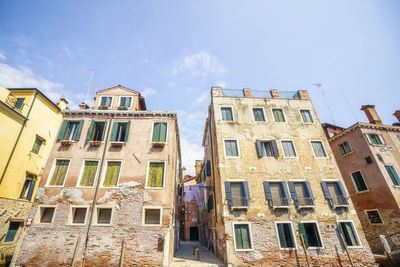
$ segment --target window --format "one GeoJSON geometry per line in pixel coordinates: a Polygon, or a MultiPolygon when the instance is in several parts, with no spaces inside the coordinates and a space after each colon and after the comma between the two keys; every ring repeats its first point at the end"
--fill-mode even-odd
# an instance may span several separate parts
{"type": "Polygon", "coordinates": [[[222,108],[221,109],[221,114],[222,120],[227,121],[233,121],[233,119],[232,108],[230,107],[224,107],[222,108]]]}
{"type": "Polygon", "coordinates": [[[120,173],[121,165],[121,161],[107,161],[107,169],[105,174],[105,178],[103,183],[103,187],[110,187],[117,186],[120,173]]]}
{"type": "Polygon", "coordinates": [[[36,178],[34,175],[28,174],[27,175],[21,191],[19,198],[21,199],[25,199],[29,201],[33,198],[32,197],[36,182],[36,178]]]}
{"type": "Polygon", "coordinates": [[[279,156],[279,152],[277,147],[276,140],[270,140],[266,141],[260,140],[256,140],[256,145],[258,157],[277,157],[279,156]]]}
{"type": "Polygon", "coordinates": [[[83,170],[80,181],[79,186],[93,186],[96,174],[97,173],[98,161],[86,160],[84,162],[83,170]]]}
{"type": "Polygon", "coordinates": [[[266,198],[268,201],[269,205],[272,209],[279,208],[283,208],[281,207],[287,208],[289,205],[289,195],[287,190],[286,183],[282,181],[281,182],[265,181],[263,183],[266,198]]]}
{"type": "Polygon", "coordinates": [[[122,96],[120,98],[119,106],[120,108],[124,108],[126,109],[131,107],[132,101],[132,97],[122,96]]]}
{"type": "Polygon", "coordinates": [[[310,110],[300,110],[300,112],[302,119],[304,123],[313,123],[313,120],[310,110]]]}
{"type": "Polygon", "coordinates": [[[341,153],[342,155],[346,155],[352,152],[352,151],[348,142],[346,141],[338,145],[341,153]]]}
{"type": "Polygon", "coordinates": [[[356,232],[354,228],[354,226],[352,222],[347,221],[345,222],[338,222],[338,227],[341,234],[345,243],[347,244],[345,245],[351,247],[354,246],[359,246],[359,243],[356,232]]]}
{"type": "Polygon", "coordinates": [[[285,158],[286,157],[297,157],[297,155],[294,146],[293,141],[281,141],[282,146],[283,148],[285,158]]]}
{"type": "Polygon", "coordinates": [[[64,140],[73,141],[79,141],[84,121],[85,120],[75,121],[64,120],[61,127],[57,140],[60,141],[64,140]]]}
{"type": "Polygon", "coordinates": [[[4,240],[4,242],[13,242],[15,238],[17,232],[20,226],[20,224],[21,223],[17,222],[10,221],[9,228],[7,232],[6,236],[4,240]]]}
{"type": "Polygon", "coordinates": [[[100,106],[102,106],[111,107],[113,98],[112,96],[103,96],[101,97],[100,106]]]}
{"type": "Polygon", "coordinates": [[[14,108],[17,109],[21,109],[24,102],[25,98],[17,98],[16,103],[15,101],[14,108]]]}
{"type": "Polygon", "coordinates": [[[40,207],[40,223],[50,223],[52,222],[55,211],[55,207],[40,207]]]}
{"type": "Polygon", "coordinates": [[[385,168],[389,175],[392,181],[395,186],[400,186],[400,178],[397,172],[394,167],[389,165],[385,165],[385,168]]]}
{"type": "Polygon", "coordinates": [[[299,223],[299,231],[302,236],[303,237],[306,248],[313,247],[322,247],[322,244],[317,224],[312,222],[310,223],[299,223]]]}
{"type": "Polygon", "coordinates": [[[367,210],[366,212],[368,219],[371,224],[382,224],[383,222],[380,215],[378,210],[367,210]]]}
{"type": "Polygon", "coordinates": [[[357,192],[359,192],[368,190],[368,188],[362,175],[360,171],[356,171],[351,174],[355,187],[357,192]]]}
{"type": "Polygon", "coordinates": [[[225,186],[226,200],[227,198],[229,208],[234,209],[238,209],[247,208],[249,205],[249,200],[250,202],[248,183],[245,181],[225,181],[225,186]]]}
{"type": "Polygon", "coordinates": [[[152,208],[144,207],[144,225],[161,225],[161,208],[152,208]]]}
{"type": "Polygon", "coordinates": [[[311,141],[311,143],[315,157],[327,157],[322,141],[311,141]]]}
{"type": "Polygon", "coordinates": [[[289,222],[276,222],[276,226],[278,234],[280,248],[288,248],[290,249],[295,248],[294,234],[293,233],[292,224],[289,222]]]}
{"type": "Polygon", "coordinates": [[[251,239],[250,234],[249,224],[236,224],[235,222],[234,227],[234,236],[235,246],[236,250],[248,250],[252,249],[251,239]]]}
{"type": "Polygon", "coordinates": [[[86,207],[73,207],[72,210],[72,224],[84,224],[85,222],[86,217],[87,209],[86,207]]]}
{"type": "Polygon", "coordinates": [[[291,195],[296,207],[299,208],[303,208],[312,207],[314,204],[314,200],[311,188],[310,183],[309,181],[289,181],[288,184],[291,195]]]}
{"type": "Polygon", "coordinates": [[[272,109],[273,114],[275,122],[285,122],[285,117],[282,109],[272,109]]]}
{"type": "Polygon", "coordinates": [[[97,224],[109,224],[111,223],[112,209],[113,208],[98,208],[97,211],[97,224]]]}
{"type": "Polygon", "coordinates": [[[104,139],[107,125],[107,121],[101,122],[93,120],[92,120],[88,131],[87,140],[90,141],[103,141],[104,139]]]}
{"type": "Polygon", "coordinates": [[[239,155],[238,149],[237,142],[236,140],[224,140],[225,146],[225,155],[228,157],[238,157],[239,155]]]}
{"type": "Polygon", "coordinates": [[[149,168],[147,181],[147,185],[148,187],[161,188],[164,186],[164,171],[165,163],[163,162],[150,162],[149,164],[149,168]]]}
{"type": "Polygon", "coordinates": [[[264,112],[262,108],[253,108],[253,113],[255,122],[256,121],[265,121],[265,119],[264,112]]]}
{"type": "Polygon", "coordinates": [[[38,154],[39,154],[40,149],[43,142],[44,141],[40,138],[36,137],[33,147],[31,151],[33,153],[37,155],[38,154]]]}
{"type": "Polygon", "coordinates": [[[376,145],[381,145],[385,144],[383,137],[380,134],[368,133],[366,134],[368,139],[371,144],[376,145]]]}
{"type": "Polygon", "coordinates": [[[65,178],[67,173],[70,161],[71,160],[61,159],[56,159],[55,166],[52,168],[54,168],[49,185],[54,186],[62,186],[64,183],[65,178]]]}
{"type": "Polygon", "coordinates": [[[400,143],[400,135],[397,136],[397,137],[400,143]]]}
{"type": "Polygon", "coordinates": [[[167,132],[167,123],[165,122],[155,122],[153,126],[153,132],[152,139],[152,143],[164,143],[166,142],[167,132]]]}
{"type": "Polygon", "coordinates": [[[325,197],[328,201],[331,207],[335,208],[340,207],[347,207],[348,203],[345,191],[343,185],[341,181],[322,181],[321,184],[324,194],[325,197]]]}
{"type": "Polygon", "coordinates": [[[110,141],[113,142],[127,142],[128,140],[129,131],[130,125],[130,121],[126,122],[114,122],[110,141]]]}

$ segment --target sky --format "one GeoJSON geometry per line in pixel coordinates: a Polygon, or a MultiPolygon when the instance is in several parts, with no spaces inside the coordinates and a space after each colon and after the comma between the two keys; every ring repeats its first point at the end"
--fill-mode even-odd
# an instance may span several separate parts
{"type": "Polygon", "coordinates": [[[192,1],[159,0],[133,1],[116,0],[54,1],[30,0],[8,1],[2,0],[0,4],[0,84],[6,87],[36,87],[56,102],[61,97],[68,98],[72,109],[87,98],[90,105],[96,91],[120,84],[140,92],[145,96],[148,109],[177,111],[180,129],[183,165],[187,168],[189,173],[194,174],[194,160],[203,158],[202,136],[210,98],[210,86],[220,86],[231,89],[249,88],[255,90],[277,89],[283,91],[308,90],[321,121],[347,127],[358,121],[368,121],[360,108],[363,104],[374,104],[384,124],[391,124],[397,120],[392,114],[399,108],[400,85],[400,1],[353,0],[255,1],[212,0],[192,1]],[[93,78],[88,81],[93,69],[93,78]]]}

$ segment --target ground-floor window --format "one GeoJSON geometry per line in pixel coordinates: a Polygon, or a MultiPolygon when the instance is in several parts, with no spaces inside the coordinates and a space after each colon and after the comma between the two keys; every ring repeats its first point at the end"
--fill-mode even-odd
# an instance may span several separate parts
{"type": "Polygon", "coordinates": [[[359,242],[357,236],[354,226],[352,222],[346,221],[348,222],[338,222],[338,226],[341,234],[342,234],[344,241],[345,242],[347,246],[359,246],[359,242]]]}
{"type": "Polygon", "coordinates": [[[322,247],[322,244],[318,228],[317,223],[313,222],[308,222],[306,223],[299,223],[299,230],[303,237],[306,248],[311,247],[322,247]]]}
{"type": "Polygon", "coordinates": [[[279,243],[281,248],[295,248],[294,236],[293,234],[292,227],[291,223],[287,222],[281,223],[282,222],[278,222],[276,223],[279,240],[279,243]]]}
{"type": "Polygon", "coordinates": [[[250,225],[248,223],[244,224],[238,224],[234,224],[234,225],[235,245],[237,250],[246,249],[252,249],[251,243],[250,228],[249,230],[250,225]]]}
{"type": "Polygon", "coordinates": [[[4,240],[4,242],[13,242],[15,238],[17,232],[20,226],[20,223],[18,222],[10,222],[9,228],[7,232],[6,236],[4,240]]]}

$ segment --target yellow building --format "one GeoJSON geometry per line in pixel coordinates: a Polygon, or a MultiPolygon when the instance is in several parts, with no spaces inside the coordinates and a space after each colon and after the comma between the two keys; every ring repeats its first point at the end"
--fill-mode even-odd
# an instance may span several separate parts
{"type": "Polygon", "coordinates": [[[36,189],[56,136],[58,128],[62,120],[61,108],[66,108],[67,101],[62,99],[57,106],[36,88],[14,88],[8,89],[0,86],[0,210],[0,266],[7,265],[11,260],[14,251],[23,232],[23,227],[34,198],[36,189]]]}

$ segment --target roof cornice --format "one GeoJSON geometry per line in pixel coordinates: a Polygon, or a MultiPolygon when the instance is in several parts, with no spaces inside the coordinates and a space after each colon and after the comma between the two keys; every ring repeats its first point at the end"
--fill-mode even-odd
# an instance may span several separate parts
{"type": "Polygon", "coordinates": [[[177,112],[173,111],[130,111],[110,110],[64,110],[61,112],[65,115],[111,115],[116,116],[114,115],[121,116],[137,117],[158,116],[162,116],[177,117],[177,112]]]}
{"type": "Polygon", "coordinates": [[[354,124],[342,132],[334,136],[329,139],[329,142],[332,142],[341,137],[353,131],[358,128],[363,128],[374,129],[385,130],[400,131],[400,126],[383,125],[367,123],[357,122],[359,123],[354,124]]]}

